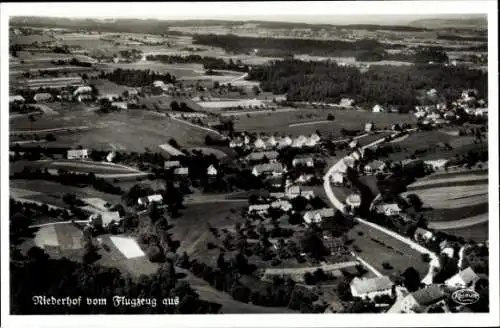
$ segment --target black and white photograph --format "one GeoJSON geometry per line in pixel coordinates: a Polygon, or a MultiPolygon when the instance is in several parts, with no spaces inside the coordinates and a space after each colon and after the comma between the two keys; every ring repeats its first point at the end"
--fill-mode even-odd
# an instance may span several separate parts
{"type": "Polygon", "coordinates": [[[131,3],[2,3],[1,61],[2,311],[5,327],[32,326],[62,327],[85,326],[205,326],[222,327],[318,325],[322,326],[443,325],[498,325],[498,30],[496,1],[281,2],[131,3]]]}

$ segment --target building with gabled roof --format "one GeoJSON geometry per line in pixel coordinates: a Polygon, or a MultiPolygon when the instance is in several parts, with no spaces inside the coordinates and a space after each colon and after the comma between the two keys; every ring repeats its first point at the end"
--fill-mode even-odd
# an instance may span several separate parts
{"type": "Polygon", "coordinates": [[[275,151],[260,151],[258,152],[253,152],[247,155],[246,158],[247,161],[260,161],[266,158],[271,161],[278,159],[279,153],[275,151]]]}
{"type": "Polygon", "coordinates": [[[304,221],[308,224],[313,223],[320,223],[323,219],[331,217],[333,217],[336,211],[332,208],[322,208],[324,209],[313,210],[305,212],[303,216],[304,221]]]}
{"type": "Polygon", "coordinates": [[[88,159],[88,150],[86,149],[72,149],[67,151],[67,159],[71,159],[69,160],[76,159],[88,159]]]}
{"type": "Polygon", "coordinates": [[[401,307],[402,312],[406,313],[419,312],[425,312],[426,308],[439,302],[446,298],[446,294],[440,286],[436,284],[433,284],[418,290],[408,295],[404,298],[402,302],[401,307]]]}
{"type": "Polygon", "coordinates": [[[382,277],[368,278],[360,278],[356,277],[350,282],[351,293],[353,297],[368,298],[372,300],[377,296],[387,295],[392,297],[392,289],[394,284],[388,276],[380,276],[382,277]]]}
{"type": "Polygon", "coordinates": [[[469,266],[469,267],[459,272],[447,280],[445,282],[446,285],[453,288],[469,288],[474,286],[476,282],[480,280],[480,277],[475,273],[473,269],[469,266]]]}
{"type": "Polygon", "coordinates": [[[259,176],[265,174],[276,175],[280,175],[284,173],[286,171],[281,163],[265,163],[267,164],[263,164],[255,165],[252,170],[252,174],[255,176],[259,176]]]}

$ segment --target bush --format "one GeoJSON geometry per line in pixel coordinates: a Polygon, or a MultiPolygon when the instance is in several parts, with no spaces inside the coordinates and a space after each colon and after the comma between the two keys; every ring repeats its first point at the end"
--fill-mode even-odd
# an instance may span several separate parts
{"type": "Polygon", "coordinates": [[[430,255],[426,253],[425,253],[421,255],[422,261],[426,263],[429,263],[431,260],[430,255]]]}
{"type": "Polygon", "coordinates": [[[153,262],[160,263],[165,261],[165,257],[163,253],[158,246],[150,246],[147,251],[147,255],[150,261],[153,262]]]}
{"type": "Polygon", "coordinates": [[[383,262],[382,265],[383,268],[387,270],[389,270],[393,269],[392,265],[391,264],[387,262],[383,262]]]}

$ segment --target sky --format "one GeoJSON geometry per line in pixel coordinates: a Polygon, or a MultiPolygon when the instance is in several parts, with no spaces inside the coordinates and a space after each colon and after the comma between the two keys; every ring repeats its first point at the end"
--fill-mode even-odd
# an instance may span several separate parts
{"type": "Polygon", "coordinates": [[[475,13],[485,13],[484,1],[424,1],[370,1],[366,2],[352,1],[331,2],[327,1],[316,1],[306,2],[298,1],[288,2],[284,1],[278,2],[257,1],[253,2],[204,2],[112,3],[12,3],[3,4],[12,15],[31,16],[46,16],[72,18],[145,18],[168,20],[203,19],[236,20],[258,20],[330,24],[374,24],[403,25],[415,20],[426,18],[449,18],[455,14],[466,18],[475,13]]]}

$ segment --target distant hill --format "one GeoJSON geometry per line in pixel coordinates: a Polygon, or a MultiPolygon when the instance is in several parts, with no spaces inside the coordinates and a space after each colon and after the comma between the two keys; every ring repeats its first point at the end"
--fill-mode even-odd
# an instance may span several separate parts
{"type": "Polygon", "coordinates": [[[463,18],[443,19],[439,18],[425,19],[421,19],[410,22],[408,25],[414,27],[432,29],[464,29],[483,30],[487,30],[487,21],[486,17],[468,18],[463,18]]]}

